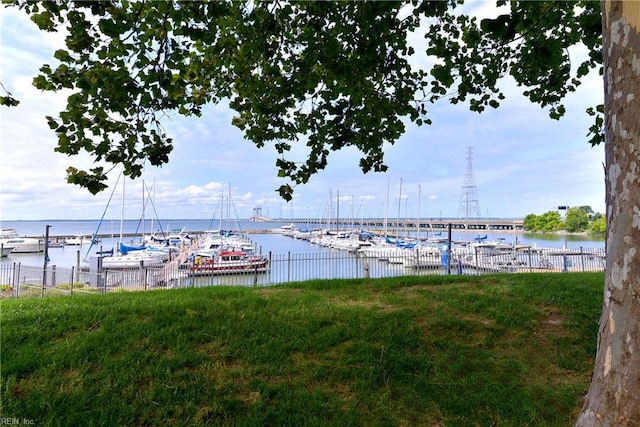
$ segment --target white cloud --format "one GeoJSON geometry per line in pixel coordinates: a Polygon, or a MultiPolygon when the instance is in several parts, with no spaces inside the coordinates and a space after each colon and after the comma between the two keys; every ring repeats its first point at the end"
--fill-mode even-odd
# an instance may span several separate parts
{"type": "MultiPolygon", "coordinates": [[[[334,200],[340,193],[342,214],[379,217],[397,214],[399,181],[403,180],[401,212],[415,216],[419,209],[422,217],[457,217],[466,165],[466,146],[474,146],[474,174],[482,212],[491,216],[515,217],[544,212],[558,205],[590,205],[597,211],[604,212],[603,147],[590,148],[585,137],[590,119],[583,113],[586,107],[600,103],[602,98],[602,79],[592,75],[579,91],[567,97],[568,112],[566,119],[556,122],[522,96],[513,81],[505,81],[503,86],[509,96],[500,109],[479,115],[446,103],[434,104],[430,116],[435,124],[418,128],[411,125],[396,144],[385,146],[385,156],[390,172],[362,174],[358,165],[361,154],[351,148],[332,153],[327,169],[314,176],[308,184],[296,186],[293,203],[284,203],[275,190],[286,181],[276,177],[275,150],[269,146],[259,150],[230,125],[234,113],[224,104],[206,107],[201,118],[168,117],[163,124],[175,143],[169,164],[161,168],[146,167],[143,180],[152,188],[153,206],[148,205],[147,216],[152,209],[161,218],[210,218],[221,209],[220,204],[230,193],[238,216],[248,218],[258,204],[270,216],[324,216],[328,208],[330,192],[334,200]]],[[[107,212],[107,218],[120,218],[122,182],[115,186],[119,169],[110,174],[110,189],[96,196],[66,182],[65,170],[70,165],[86,168],[93,164],[87,156],[68,157],[53,151],[58,141],[44,119],[45,115],[56,115],[65,105],[65,95],[40,92],[30,84],[38,69],[63,42],[64,34],[42,35],[20,12],[3,10],[0,79],[21,102],[19,108],[0,108],[0,191],[1,219],[94,219],[107,212]]],[[[137,219],[142,213],[142,180],[125,184],[125,217],[137,219]]],[[[302,148],[296,147],[292,155],[302,157],[302,148]]],[[[485,2],[477,2],[473,7],[488,8],[485,2]]]]}

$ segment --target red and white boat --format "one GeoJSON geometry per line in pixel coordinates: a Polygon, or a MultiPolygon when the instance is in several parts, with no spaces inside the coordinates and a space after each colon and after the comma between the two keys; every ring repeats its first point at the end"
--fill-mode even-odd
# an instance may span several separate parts
{"type": "Polygon", "coordinates": [[[193,276],[219,274],[238,273],[245,273],[266,272],[268,267],[268,259],[261,255],[255,255],[249,254],[243,251],[234,250],[230,251],[224,251],[208,256],[196,255],[192,261],[181,265],[180,268],[184,269],[188,269],[188,274],[193,276]]]}

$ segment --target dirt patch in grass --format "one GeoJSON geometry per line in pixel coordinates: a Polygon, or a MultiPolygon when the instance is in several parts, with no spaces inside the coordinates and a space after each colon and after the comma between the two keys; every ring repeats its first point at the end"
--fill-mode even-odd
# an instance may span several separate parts
{"type": "Polygon", "coordinates": [[[264,287],[255,290],[256,293],[260,295],[278,295],[283,294],[294,295],[298,295],[302,294],[303,290],[302,288],[275,287],[264,287]]]}
{"type": "Polygon", "coordinates": [[[485,285],[488,283],[485,281],[480,281],[476,282],[464,282],[450,283],[428,284],[419,284],[402,287],[397,289],[398,292],[403,293],[412,293],[418,290],[422,291],[423,290],[436,291],[444,289],[453,289],[466,288],[477,287],[481,285],[485,285]]]}
{"type": "Polygon", "coordinates": [[[350,298],[344,298],[337,297],[325,299],[327,302],[332,304],[338,307],[355,307],[376,310],[374,311],[381,312],[389,312],[401,309],[401,307],[388,303],[382,301],[378,299],[371,299],[367,300],[350,298]]]}
{"type": "Polygon", "coordinates": [[[539,309],[544,313],[539,320],[539,325],[534,329],[533,334],[539,339],[539,343],[548,349],[551,343],[554,338],[564,338],[571,337],[573,334],[566,327],[566,319],[559,313],[557,309],[546,306],[539,309]]]}

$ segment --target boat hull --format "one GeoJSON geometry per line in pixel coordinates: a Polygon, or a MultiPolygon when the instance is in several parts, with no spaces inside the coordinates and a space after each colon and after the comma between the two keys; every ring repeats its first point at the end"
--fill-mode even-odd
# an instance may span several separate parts
{"type": "Polygon", "coordinates": [[[29,238],[17,238],[15,239],[8,239],[0,242],[4,247],[13,247],[12,253],[38,253],[44,251],[44,244],[37,239],[29,238]]]}
{"type": "Polygon", "coordinates": [[[181,268],[187,269],[190,276],[197,276],[223,274],[241,274],[264,273],[268,270],[268,261],[262,258],[257,260],[236,261],[226,262],[215,262],[211,263],[205,262],[194,265],[183,265],[181,268]]]}
{"type": "Polygon", "coordinates": [[[128,255],[104,256],[101,261],[103,269],[123,269],[145,267],[153,267],[164,264],[165,260],[162,254],[157,254],[141,253],[139,254],[134,252],[134,253],[128,255]]]}
{"type": "Polygon", "coordinates": [[[194,266],[189,268],[188,275],[193,276],[219,275],[226,274],[243,274],[264,273],[268,270],[266,261],[262,263],[253,265],[248,264],[233,266],[194,266]]]}
{"type": "Polygon", "coordinates": [[[14,249],[14,247],[8,246],[2,246],[2,249],[0,255],[1,257],[5,257],[9,255],[14,249]]]}

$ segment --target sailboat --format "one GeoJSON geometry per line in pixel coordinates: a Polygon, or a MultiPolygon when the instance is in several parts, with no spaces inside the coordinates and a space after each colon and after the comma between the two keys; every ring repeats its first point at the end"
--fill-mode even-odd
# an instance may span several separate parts
{"type": "MultiPolygon", "coordinates": [[[[132,245],[127,245],[123,243],[123,235],[125,187],[125,181],[123,178],[122,193],[122,201],[120,225],[120,237],[117,255],[113,253],[113,248],[109,255],[101,256],[101,264],[103,269],[120,269],[140,267],[156,266],[169,260],[170,252],[164,246],[132,245]]],[[[146,187],[143,180],[143,212],[145,204],[144,199],[146,187]]],[[[113,195],[113,191],[109,200],[109,204],[113,195]]],[[[114,192],[117,185],[117,181],[114,187],[114,192]]],[[[98,228],[102,222],[101,218],[98,228]]],[[[118,179],[122,178],[122,173],[118,179]]],[[[143,223],[144,221],[144,211],[143,213],[143,223]]]]}

